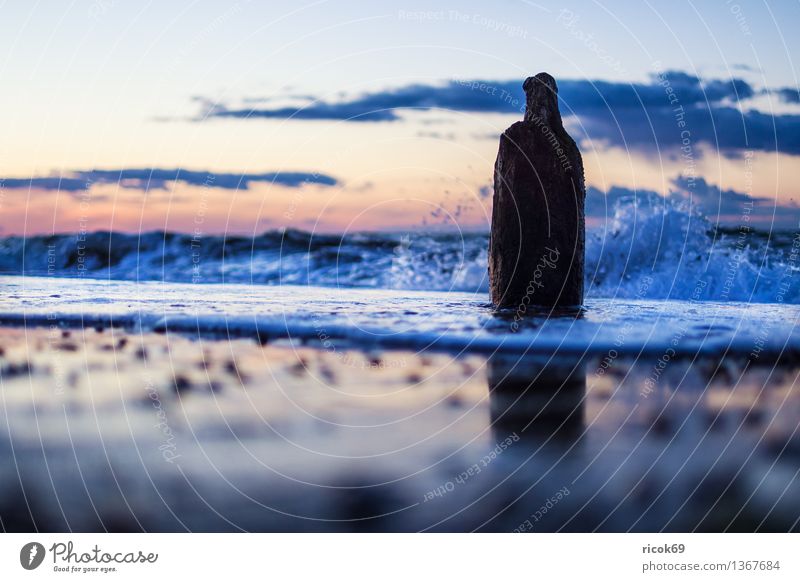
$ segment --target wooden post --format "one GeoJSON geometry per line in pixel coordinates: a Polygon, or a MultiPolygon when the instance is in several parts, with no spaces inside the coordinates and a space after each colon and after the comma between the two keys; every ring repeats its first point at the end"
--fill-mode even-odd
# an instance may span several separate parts
{"type": "Polygon", "coordinates": [[[516,122],[502,134],[495,167],[493,210],[489,257],[489,271],[491,298],[496,307],[514,308],[524,315],[529,306],[546,307],[576,307],[582,305],[584,296],[585,192],[582,158],[575,142],[564,130],[558,106],[556,81],[548,73],[540,73],[525,80],[526,109],[523,121],[516,122]]]}

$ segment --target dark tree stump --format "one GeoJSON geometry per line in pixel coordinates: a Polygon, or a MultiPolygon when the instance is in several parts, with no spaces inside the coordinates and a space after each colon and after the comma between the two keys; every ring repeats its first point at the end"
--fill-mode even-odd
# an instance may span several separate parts
{"type": "Polygon", "coordinates": [[[575,142],[564,130],[558,106],[556,81],[549,74],[541,73],[527,79],[523,85],[526,95],[526,108],[524,120],[513,124],[502,134],[495,167],[493,210],[489,257],[489,272],[491,299],[495,307],[513,307],[524,313],[529,306],[550,307],[576,307],[582,304],[584,295],[585,193],[582,158],[575,142]]]}

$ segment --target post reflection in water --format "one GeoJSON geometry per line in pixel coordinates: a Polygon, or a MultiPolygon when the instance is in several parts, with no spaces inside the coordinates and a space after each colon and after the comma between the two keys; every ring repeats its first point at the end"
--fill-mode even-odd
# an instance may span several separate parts
{"type": "Polygon", "coordinates": [[[492,431],[498,442],[514,432],[527,447],[562,447],[566,449],[574,445],[584,430],[584,406],[586,386],[585,363],[579,359],[522,356],[518,357],[491,357],[488,362],[488,383],[490,399],[492,431]]]}

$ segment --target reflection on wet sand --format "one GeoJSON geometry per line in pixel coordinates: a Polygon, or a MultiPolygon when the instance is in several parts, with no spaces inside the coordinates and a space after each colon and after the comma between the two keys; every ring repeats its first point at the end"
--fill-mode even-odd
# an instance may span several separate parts
{"type": "Polygon", "coordinates": [[[490,399],[492,429],[497,438],[516,432],[527,446],[548,446],[571,447],[584,431],[584,409],[586,382],[585,365],[582,361],[532,357],[518,360],[493,357],[487,361],[487,374],[490,399]]]}
{"type": "Polygon", "coordinates": [[[583,361],[526,357],[519,360],[491,358],[486,362],[493,439],[498,442],[511,432],[520,435],[520,441],[494,470],[497,489],[491,489],[497,516],[480,529],[499,531],[794,531],[800,523],[796,504],[800,490],[796,457],[798,401],[794,390],[796,371],[744,365],[738,360],[682,359],[672,361],[654,381],[652,358],[618,359],[602,367],[596,357],[583,361]]]}
{"type": "Polygon", "coordinates": [[[476,355],[338,352],[241,340],[209,341],[173,335],[132,334],[119,330],[0,329],[0,381],[5,411],[0,442],[0,522],[5,530],[90,531],[310,531],[781,531],[798,530],[800,502],[797,365],[758,365],[736,358],[672,358],[662,366],[657,356],[588,358],[582,361],[533,355],[483,358],[476,355]]]}

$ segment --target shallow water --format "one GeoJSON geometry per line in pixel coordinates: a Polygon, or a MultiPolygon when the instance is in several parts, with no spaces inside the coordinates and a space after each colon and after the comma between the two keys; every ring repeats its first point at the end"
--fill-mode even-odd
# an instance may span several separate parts
{"type": "Polygon", "coordinates": [[[484,293],[468,293],[313,287],[136,282],[38,277],[0,277],[0,284],[7,291],[0,301],[0,322],[11,324],[117,325],[133,329],[174,330],[268,339],[293,338],[326,350],[338,347],[434,349],[452,352],[513,353],[560,353],[604,355],[612,351],[624,355],[672,353],[691,354],[736,354],[753,359],[793,357],[800,347],[800,305],[756,304],[661,300],[587,299],[582,313],[560,314],[547,312],[522,318],[515,310],[495,314],[484,293]]]}

